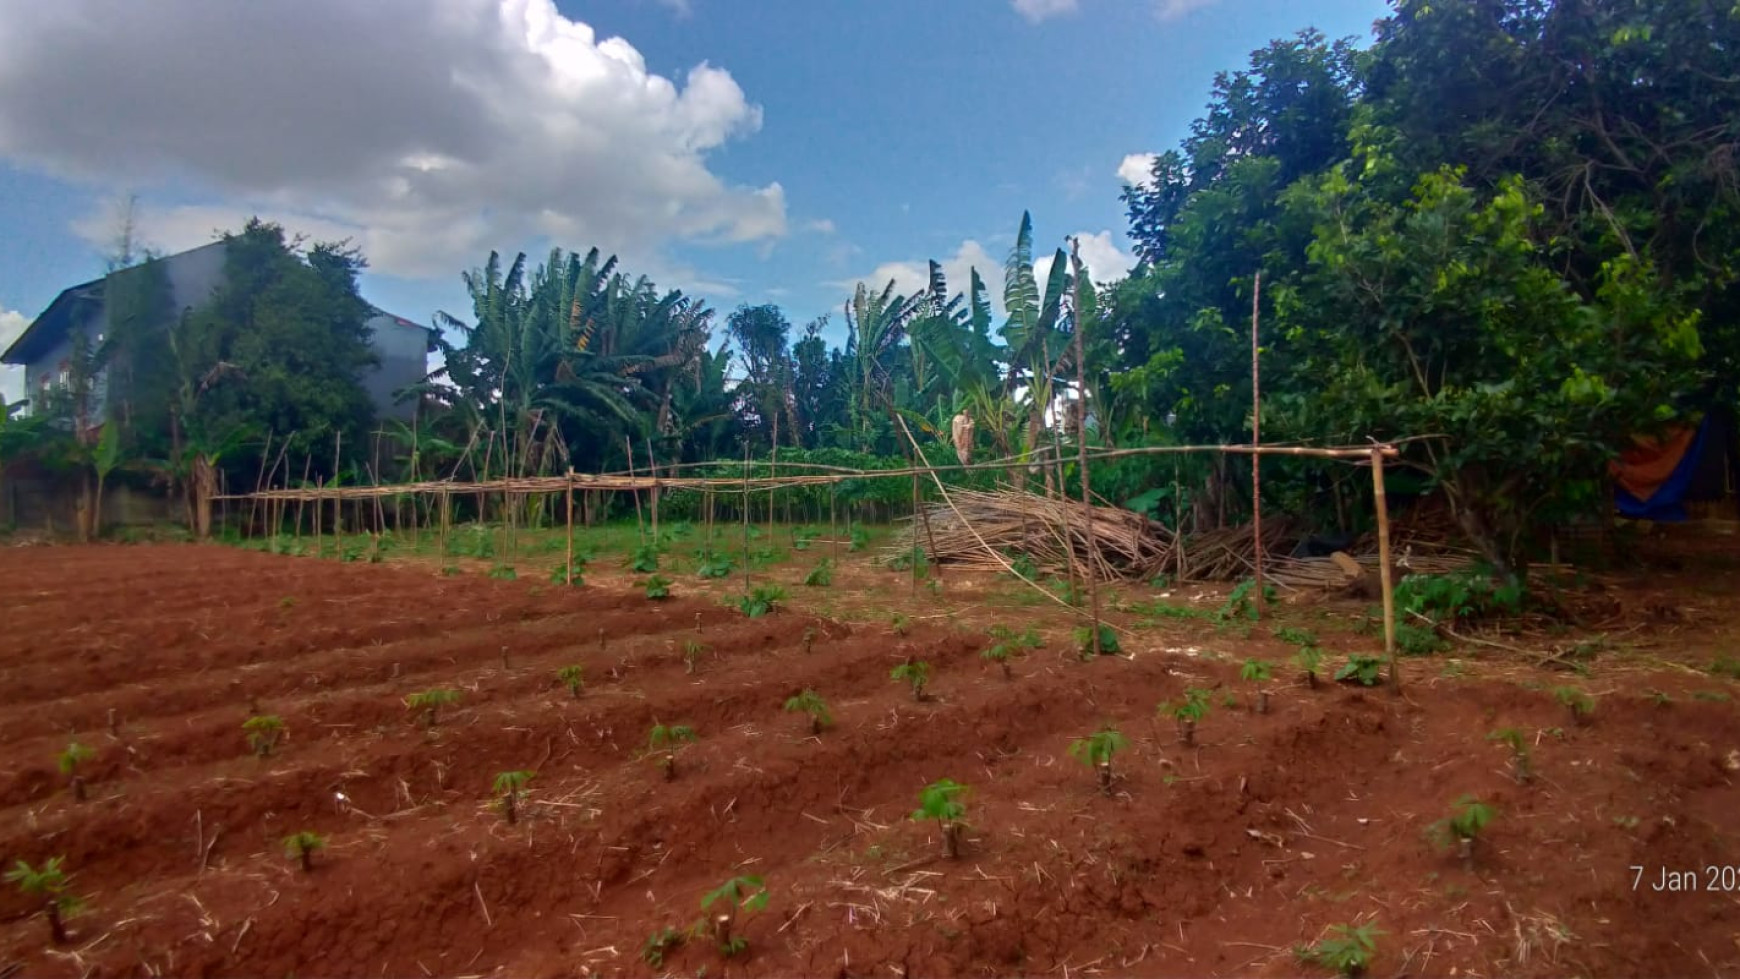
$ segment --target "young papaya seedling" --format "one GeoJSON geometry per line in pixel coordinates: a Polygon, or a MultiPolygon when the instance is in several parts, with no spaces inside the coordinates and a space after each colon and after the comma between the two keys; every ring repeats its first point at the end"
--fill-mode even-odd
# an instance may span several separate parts
{"type": "Polygon", "coordinates": [[[1304,674],[1308,687],[1315,689],[1318,685],[1323,653],[1321,649],[1314,645],[1305,645],[1294,655],[1294,661],[1304,674]]]}
{"type": "Polygon", "coordinates": [[[551,584],[566,585],[579,587],[584,585],[583,569],[585,564],[585,559],[576,557],[574,561],[574,568],[571,576],[566,563],[556,566],[552,571],[549,579],[551,584]]]}
{"type": "Polygon", "coordinates": [[[806,689],[787,700],[784,706],[785,711],[795,713],[804,713],[809,716],[812,735],[819,735],[834,723],[831,714],[824,700],[812,689],[806,689]]]}
{"type": "Polygon", "coordinates": [[[20,892],[28,899],[41,901],[44,914],[49,924],[53,945],[65,944],[68,940],[65,921],[77,913],[83,906],[82,900],[66,892],[67,877],[62,868],[64,857],[50,858],[38,869],[21,859],[16,861],[13,868],[5,873],[5,880],[16,885],[20,892]]]}
{"type": "Polygon", "coordinates": [[[1488,741],[1501,743],[1511,749],[1510,767],[1513,775],[1519,783],[1526,784],[1532,778],[1531,749],[1525,735],[1515,727],[1507,727],[1489,732],[1486,737],[1488,741]]]}
{"type": "MultiPolygon", "coordinates": [[[[1091,626],[1083,626],[1072,630],[1078,649],[1078,654],[1084,661],[1092,658],[1095,654],[1095,629],[1091,626]]],[[[1102,655],[1116,655],[1122,651],[1116,632],[1109,624],[1101,623],[1098,627],[1098,652],[1102,655]]]]}
{"type": "Polygon", "coordinates": [[[891,616],[890,623],[890,627],[894,634],[900,636],[905,636],[910,629],[911,619],[907,615],[900,613],[895,613],[891,616]]]}
{"type": "Polygon", "coordinates": [[[1093,769],[1097,775],[1101,792],[1110,797],[1114,781],[1112,759],[1116,752],[1127,746],[1127,740],[1116,728],[1107,727],[1085,738],[1075,740],[1069,746],[1068,753],[1093,769]]]}
{"type": "Polygon", "coordinates": [[[1257,713],[1265,715],[1268,711],[1269,692],[1262,686],[1272,677],[1271,668],[1267,662],[1249,658],[1241,668],[1241,678],[1251,682],[1256,688],[1255,708],[1257,713]]]}
{"type": "Polygon", "coordinates": [[[700,906],[705,914],[718,905],[719,909],[696,926],[698,934],[703,928],[709,930],[723,957],[732,958],[744,952],[748,946],[748,940],[734,932],[740,913],[759,911],[765,908],[768,902],[769,893],[760,876],[740,876],[729,879],[720,886],[702,897],[700,906]]]}
{"type": "Polygon", "coordinates": [[[584,687],[584,668],[576,663],[560,668],[556,674],[556,679],[568,689],[574,699],[579,699],[584,687]]]}
{"type": "Polygon", "coordinates": [[[278,715],[255,715],[247,719],[242,726],[250,749],[260,758],[266,758],[276,746],[285,731],[285,725],[278,715]]]}
{"type": "Polygon", "coordinates": [[[439,688],[412,694],[404,701],[409,710],[422,712],[424,727],[433,729],[437,724],[439,719],[438,715],[440,707],[457,703],[460,699],[460,691],[444,688],[439,688]]]}
{"type": "Polygon", "coordinates": [[[784,590],[776,585],[761,585],[753,587],[747,594],[738,597],[738,608],[748,618],[757,618],[770,614],[776,610],[778,602],[786,597],[784,590]]]}
{"type": "Polygon", "coordinates": [[[1555,699],[1568,710],[1575,724],[1586,724],[1594,712],[1596,702],[1590,695],[1573,687],[1561,686],[1552,690],[1555,699]]]}
{"type": "Polygon", "coordinates": [[[1431,825],[1427,833],[1444,848],[1455,847],[1466,868],[1472,872],[1474,860],[1474,846],[1479,836],[1496,815],[1492,808],[1471,795],[1463,795],[1454,802],[1450,816],[1431,825]]]}
{"type": "Polygon", "coordinates": [[[1197,723],[1206,716],[1210,709],[1210,691],[1202,688],[1189,688],[1184,691],[1183,699],[1179,703],[1163,702],[1159,705],[1159,712],[1174,719],[1178,726],[1181,744],[1193,747],[1197,723]]]}
{"type": "Polygon", "coordinates": [[[81,743],[74,741],[57,757],[59,771],[68,778],[69,786],[75,800],[79,802],[85,801],[87,796],[85,780],[79,772],[79,765],[94,758],[94,751],[81,743]]]}
{"type": "Polygon", "coordinates": [[[648,743],[650,753],[662,753],[660,764],[667,781],[674,779],[676,750],[681,744],[697,742],[698,737],[693,728],[685,725],[675,725],[669,726],[659,723],[650,728],[648,743]]]}
{"type": "Polygon", "coordinates": [[[802,636],[802,650],[805,655],[809,654],[812,650],[814,642],[817,637],[817,630],[812,626],[805,629],[802,636]]]}
{"type": "Polygon", "coordinates": [[[922,702],[926,697],[925,689],[930,678],[931,668],[927,662],[911,659],[895,667],[890,674],[892,680],[909,684],[914,701],[922,702]]]}
{"type": "Polygon", "coordinates": [[[1383,931],[1370,924],[1355,927],[1345,924],[1330,926],[1325,937],[1315,944],[1296,948],[1295,953],[1302,961],[1331,970],[1342,976],[1357,977],[1365,973],[1375,953],[1377,937],[1383,935],[1383,931]]]}
{"type": "Polygon", "coordinates": [[[285,837],[282,842],[287,859],[297,860],[304,873],[312,872],[313,867],[313,853],[327,845],[327,837],[311,831],[303,830],[285,837]]]}
{"type": "Polygon", "coordinates": [[[831,585],[833,565],[831,559],[823,559],[804,577],[803,584],[808,587],[827,587],[831,585]]]}
{"type": "Polygon", "coordinates": [[[657,574],[651,574],[643,583],[645,595],[650,600],[661,600],[670,597],[670,587],[672,583],[669,579],[657,574]]]}
{"type": "Polygon", "coordinates": [[[685,667],[685,672],[690,675],[694,675],[698,669],[698,663],[706,648],[702,643],[694,640],[685,641],[683,652],[683,660],[685,667]]]}
{"type": "Polygon", "coordinates": [[[1336,671],[1333,678],[1338,682],[1354,682],[1366,687],[1372,687],[1378,685],[1382,678],[1383,659],[1375,656],[1354,654],[1349,656],[1348,661],[1336,671]]]}
{"type": "Polygon", "coordinates": [[[500,799],[500,805],[506,822],[510,825],[516,824],[517,818],[518,803],[525,793],[525,787],[535,776],[535,772],[521,770],[498,773],[493,782],[493,791],[500,799]]]}
{"type": "Polygon", "coordinates": [[[990,647],[981,653],[981,657],[1000,666],[1006,679],[1013,679],[1011,661],[1018,656],[1024,655],[1027,651],[1039,649],[1043,646],[1043,642],[1034,627],[1029,627],[1023,632],[1018,634],[1004,625],[992,626],[989,632],[994,641],[990,647]]]}
{"type": "Polygon", "coordinates": [[[630,570],[637,574],[650,574],[659,570],[659,548],[653,543],[643,543],[636,548],[631,557],[630,564],[630,570]]]}
{"type": "Polygon", "coordinates": [[[911,816],[914,821],[933,820],[937,822],[942,835],[944,857],[950,859],[956,859],[960,853],[960,837],[965,825],[966,809],[964,799],[969,787],[945,778],[924,788],[919,794],[920,806],[911,816]]]}

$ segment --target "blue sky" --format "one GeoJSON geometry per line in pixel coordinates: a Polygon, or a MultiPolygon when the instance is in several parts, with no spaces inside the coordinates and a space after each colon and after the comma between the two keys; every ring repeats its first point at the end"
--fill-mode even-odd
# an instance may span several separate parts
{"type": "Polygon", "coordinates": [[[1175,146],[1204,106],[1215,71],[1242,67],[1251,49],[1306,27],[1364,40],[1385,6],[1375,0],[888,0],[865,4],[774,0],[282,0],[229,5],[183,0],[119,6],[95,0],[0,0],[0,331],[19,328],[67,285],[97,276],[119,199],[137,194],[141,238],[161,250],[188,248],[258,212],[317,238],[352,236],[375,265],[363,284],[369,300],[422,323],[438,309],[469,313],[458,273],[489,253],[598,246],[661,283],[702,295],[723,312],[741,303],[777,302],[796,325],[827,312],[840,339],[839,307],[858,279],[915,286],[927,257],[944,261],[963,287],[968,263],[995,280],[1023,208],[1032,210],[1042,251],[1080,234],[1097,279],[1116,279],[1129,261],[1118,173],[1127,156],[1175,146]]]}

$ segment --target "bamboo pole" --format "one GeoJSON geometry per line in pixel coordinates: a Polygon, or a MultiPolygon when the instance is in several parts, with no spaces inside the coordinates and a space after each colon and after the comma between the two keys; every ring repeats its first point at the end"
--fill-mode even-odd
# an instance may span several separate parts
{"type": "Polygon", "coordinates": [[[652,483],[650,494],[651,527],[653,540],[656,547],[659,539],[659,523],[660,493],[658,481],[658,469],[651,442],[650,437],[646,437],[647,460],[652,483]]]}
{"type": "MultiPolygon", "coordinates": [[[[641,506],[641,502],[638,488],[630,490],[634,501],[637,519],[637,525],[638,535],[642,544],[646,544],[646,528],[641,506]]],[[[625,435],[625,448],[627,452],[627,456],[630,478],[634,479],[634,468],[631,437],[625,435]]]]}
{"type": "MultiPolygon", "coordinates": [[[[1083,506],[1085,511],[1089,554],[1098,560],[1099,556],[1092,510],[1092,500],[1087,452],[1085,364],[1083,338],[1086,325],[1078,320],[1073,329],[1077,375],[1077,419],[1078,461],[1083,506]]],[[[1101,643],[1101,610],[1097,569],[1088,569],[1087,580],[1092,619],[1090,630],[1091,650],[1096,657],[1102,654],[1101,643]]],[[[1080,267],[1078,257],[1077,261],[1078,275],[1080,267]]]]}
{"type": "MultiPolygon", "coordinates": [[[[1260,621],[1264,610],[1264,552],[1261,529],[1260,474],[1260,455],[1252,455],[1253,550],[1255,595],[1253,607],[1257,620],[1260,621]]],[[[1261,270],[1254,275],[1251,326],[1251,369],[1253,405],[1252,412],[1252,447],[1260,447],[1259,315],[1261,270]]]]}
{"type": "MultiPolygon", "coordinates": [[[[919,495],[919,477],[915,472],[911,478],[912,513],[914,520],[918,519],[920,510],[919,495]]],[[[911,592],[916,597],[919,581],[919,563],[917,554],[910,554],[911,572],[911,592]]],[[[914,534],[915,549],[916,551],[916,534],[914,534]]]]}
{"type": "MultiPolygon", "coordinates": [[[[255,491],[256,499],[250,506],[247,521],[247,527],[250,533],[258,512],[259,507],[257,496],[267,481],[267,472],[265,468],[267,460],[270,456],[270,450],[273,439],[273,432],[268,430],[262,453],[261,468],[257,474],[255,491]]],[[[275,462],[273,467],[275,471],[275,462]]]]}
{"type": "MultiPolygon", "coordinates": [[[[332,474],[335,481],[338,480],[341,455],[342,430],[336,430],[335,435],[335,441],[333,470],[332,474]]],[[[335,537],[342,538],[342,515],[340,498],[335,496],[334,501],[334,531],[335,537]]]]}
{"type": "Polygon", "coordinates": [[[448,543],[450,519],[450,494],[444,490],[440,493],[440,555],[444,562],[448,555],[448,543]]]}
{"type": "Polygon", "coordinates": [[[743,486],[741,501],[742,549],[743,577],[745,593],[749,592],[751,583],[749,553],[749,447],[746,439],[744,450],[744,457],[742,474],[743,486]]]}
{"type": "Polygon", "coordinates": [[[569,480],[566,490],[566,562],[567,576],[564,584],[572,585],[574,577],[574,500],[572,476],[573,471],[571,465],[568,469],[569,480]]]}
{"type": "MultiPolygon", "coordinates": [[[[316,557],[324,557],[322,529],[321,524],[322,507],[317,503],[312,509],[313,513],[314,535],[316,543],[316,557]]],[[[317,489],[324,488],[324,477],[320,477],[317,481],[317,489]]],[[[338,501],[335,497],[335,507],[338,501]]]]}
{"type": "Polygon", "coordinates": [[[1374,506],[1377,520],[1379,551],[1380,579],[1383,603],[1385,652],[1388,658],[1391,683],[1394,693],[1401,694],[1401,681],[1398,668],[1393,578],[1391,558],[1390,524],[1387,503],[1383,455],[1375,446],[1370,452],[1374,487],[1374,506]]]}

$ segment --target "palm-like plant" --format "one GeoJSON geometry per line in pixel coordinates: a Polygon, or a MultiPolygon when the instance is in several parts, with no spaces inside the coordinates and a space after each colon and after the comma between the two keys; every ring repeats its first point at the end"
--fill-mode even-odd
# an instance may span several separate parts
{"type": "Polygon", "coordinates": [[[18,860],[12,869],[5,873],[5,880],[16,885],[22,894],[29,898],[42,900],[45,915],[50,926],[52,942],[62,945],[69,939],[65,928],[65,919],[78,911],[82,904],[80,899],[66,892],[67,878],[62,868],[64,857],[54,857],[48,859],[39,869],[22,860],[18,860]]]}

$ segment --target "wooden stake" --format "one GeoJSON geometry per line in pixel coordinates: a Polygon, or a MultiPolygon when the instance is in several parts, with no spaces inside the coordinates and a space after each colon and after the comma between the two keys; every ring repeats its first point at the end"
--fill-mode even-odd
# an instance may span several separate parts
{"type": "Polygon", "coordinates": [[[444,488],[440,494],[440,554],[444,561],[448,555],[448,540],[450,520],[450,495],[444,488]]]}
{"type": "MultiPolygon", "coordinates": [[[[1252,465],[1253,519],[1253,543],[1255,599],[1252,607],[1259,622],[1264,610],[1264,550],[1261,533],[1260,474],[1260,454],[1253,454],[1251,458],[1252,465]]],[[[1260,269],[1254,276],[1251,328],[1251,368],[1253,404],[1252,415],[1252,447],[1260,446],[1259,326],[1259,310],[1261,275],[1260,269]]]]}
{"type": "Polygon", "coordinates": [[[741,517],[742,523],[742,557],[744,586],[746,595],[750,588],[749,533],[749,465],[750,455],[747,439],[745,443],[742,477],[741,517]]]}
{"type": "Polygon", "coordinates": [[[1396,650],[1396,628],[1389,520],[1382,449],[1374,446],[1370,455],[1374,486],[1374,503],[1377,521],[1380,565],[1380,579],[1383,603],[1385,651],[1389,661],[1390,678],[1393,691],[1399,695],[1401,687],[1396,650]]]}
{"type": "Polygon", "coordinates": [[[659,522],[660,492],[658,484],[658,470],[649,437],[646,437],[646,444],[649,473],[653,480],[650,493],[651,527],[653,540],[656,547],[659,537],[659,522]]]}
{"type": "MultiPolygon", "coordinates": [[[[638,489],[630,490],[634,501],[637,518],[637,527],[640,540],[643,545],[646,541],[646,530],[644,518],[642,513],[640,495],[638,489]]],[[[627,451],[628,467],[628,474],[631,479],[636,475],[633,460],[631,437],[625,435],[625,447],[627,451]]]]}
{"type": "Polygon", "coordinates": [[[570,465],[567,472],[568,478],[568,484],[566,490],[566,558],[567,576],[565,584],[572,585],[574,573],[574,507],[573,470],[570,465]]]}
{"type": "MultiPolygon", "coordinates": [[[[341,496],[335,494],[333,499],[334,505],[334,531],[335,537],[342,538],[342,523],[341,496]]],[[[338,479],[341,455],[342,430],[335,431],[335,442],[333,472],[335,483],[338,479]]]]}

